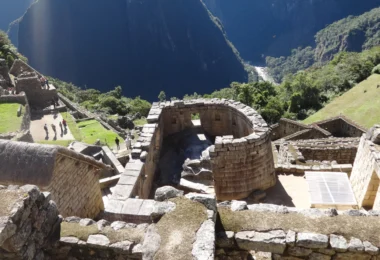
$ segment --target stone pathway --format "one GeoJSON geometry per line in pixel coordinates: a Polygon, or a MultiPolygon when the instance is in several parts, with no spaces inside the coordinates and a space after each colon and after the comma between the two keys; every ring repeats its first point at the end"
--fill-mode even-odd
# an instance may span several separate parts
{"type": "Polygon", "coordinates": [[[67,131],[62,132],[59,126],[59,122],[62,122],[63,119],[60,113],[53,115],[54,114],[46,115],[32,115],[31,122],[30,130],[33,138],[35,142],[47,140],[51,141],[66,140],[75,140],[69,128],[67,126],[67,131]],[[47,136],[44,129],[45,122],[48,126],[49,135],[47,136]],[[57,134],[55,137],[51,124],[55,125],[57,130],[57,134]]]}

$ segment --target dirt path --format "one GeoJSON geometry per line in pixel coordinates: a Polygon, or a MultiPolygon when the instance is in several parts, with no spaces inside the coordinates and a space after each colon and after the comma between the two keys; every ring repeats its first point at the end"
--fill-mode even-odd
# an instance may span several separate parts
{"type": "Polygon", "coordinates": [[[59,122],[62,122],[63,118],[62,117],[60,113],[53,115],[45,115],[41,117],[39,116],[32,116],[31,124],[30,129],[32,136],[35,142],[46,140],[54,141],[59,140],[75,140],[69,128],[67,126],[67,129],[62,132],[59,126],[59,122]],[[55,136],[51,126],[53,123],[56,127],[57,134],[55,136]],[[50,134],[46,135],[44,128],[45,123],[48,127],[48,133],[50,134]]]}

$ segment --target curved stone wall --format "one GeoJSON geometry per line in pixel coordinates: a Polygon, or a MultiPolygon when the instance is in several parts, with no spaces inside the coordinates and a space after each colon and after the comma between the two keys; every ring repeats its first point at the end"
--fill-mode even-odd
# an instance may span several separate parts
{"type": "Polygon", "coordinates": [[[215,144],[210,151],[215,189],[218,200],[242,199],[246,197],[253,191],[259,189],[263,190],[275,185],[276,179],[270,137],[270,128],[258,113],[250,107],[235,101],[215,99],[198,99],[200,100],[177,101],[154,103],[147,119],[149,123],[144,126],[141,136],[136,143],[132,152],[133,159],[143,159],[144,163],[130,196],[137,195],[142,198],[147,198],[151,188],[163,138],[171,134],[193,127],[192,114],[199,114],[202,127],[207,134],[215,137],[215,144]]]}

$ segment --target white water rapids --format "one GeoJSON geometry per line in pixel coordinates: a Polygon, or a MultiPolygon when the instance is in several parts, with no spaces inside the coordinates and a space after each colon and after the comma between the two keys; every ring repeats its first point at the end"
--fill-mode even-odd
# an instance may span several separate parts
{"type": "Polygon", "coordinates": [[[267,71],[267,68],[265,67],[260,67],[256,66],[253,68],[255,68],[259,76],[263,81],[267,81],[275,84],[275,82],[273,78],[271,77],[267,71]]]}

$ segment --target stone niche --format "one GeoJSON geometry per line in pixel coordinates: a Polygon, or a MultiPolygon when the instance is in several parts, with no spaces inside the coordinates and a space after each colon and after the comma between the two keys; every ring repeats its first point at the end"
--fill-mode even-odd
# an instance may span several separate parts
{"type": "Polygon", "coordinates": [[[270,128],[258,113],[250,107],[235,101],[214,99],[201,99],[194,100],[153,103],[148,119],[148,124],[144,126],[141,137],[137,141],[132,152],[132,158],[137,159],[144,158],[144,162],[136,190],[136,195],[143,198],[148,196],[151,189],[164,138],[187,129],[192,129],[198,122],[206,134],[215,138],[215,144],[209,150],[215,192],[218,200],[228,200],[245,198],[252,192],[259,189],[264,190],[275,185],[276,179],[270,137],[270,128]],[[194,114],[199,115],[199,121],[191,120],[194,114]]]}

